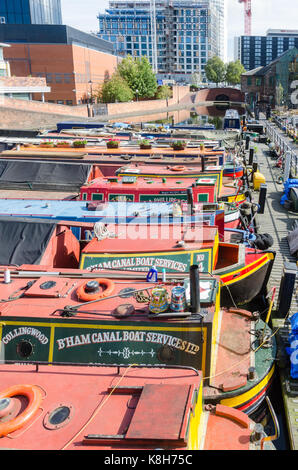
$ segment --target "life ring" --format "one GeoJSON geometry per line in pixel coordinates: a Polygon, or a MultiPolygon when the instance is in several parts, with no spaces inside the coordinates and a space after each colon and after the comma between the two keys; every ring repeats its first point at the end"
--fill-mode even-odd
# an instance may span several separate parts
{"type": "Polygon", "coordinates": [[[12,386],[0,393],[0,400],[6,398],[10,398],[18,395],[22,395],[28,398],[29,402],[25,410],[13,419],[4,423],[0,423],[0,437],[5,436],[17,430],[23,426],[35,415],[39,408],[41,404],[43,398],[42,393],[39,387],[32,385],[15,385],[17,386],[12,386]]]}
{"type": "Polygon", "coordinates": [[[172,171],[180,171],[178,172],[186,170],[186,167],[184,166],[174,166],[170,169],[172,169],[172,171]]]}
{"type": "Polygon", "coordinates": [[[79,300],[86,301],[91,301],[96,300],[107,297],[112,294],[115,288],[115,284],[112,280],[108,279],[101,278],[93,280],[104,286],[105,290],[101,292],[96,292],[90,293],[86,292],[86,285],[87,285],[89,281],[88,281],[84,283],[79,287],[78,288],[76,292],[79,299],[79,300]]]}

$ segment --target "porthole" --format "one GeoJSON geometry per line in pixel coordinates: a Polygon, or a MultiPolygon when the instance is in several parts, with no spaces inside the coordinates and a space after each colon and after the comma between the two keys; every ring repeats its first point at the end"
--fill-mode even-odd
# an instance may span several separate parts
{"type": "Polygon", "coordinates": [[[26,358],[30,357],[33,353],[33,346],[31,342],[27,340],[21,340],[17,345],[17,354],[22,358],[26,358]]]}
{"type": "Polygon", "coordinates": [[[163,363],[169,363],[173,361],[174,357],[174,353],[173,349],[169,346],[168,345],[164,345],[159,349],[157,354],[158,356],[159,361],[163,363]]]}

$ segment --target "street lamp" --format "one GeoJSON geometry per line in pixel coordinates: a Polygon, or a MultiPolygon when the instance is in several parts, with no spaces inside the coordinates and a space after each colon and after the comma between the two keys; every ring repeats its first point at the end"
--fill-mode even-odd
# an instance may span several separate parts
{"type": "Polygon", "coordinates": [[[136,95],[136,99],[138,103],[138,96],[139,90],[137,89],[135,91],[136,95]]]}
{"type": "Polygon", "coordinates": [[[94,103],[93,102],[93,86],[92,88],[93,83],[92,80],[88,80],[90,81],[88,82],[90,86],[90,104],[94,103]]]}

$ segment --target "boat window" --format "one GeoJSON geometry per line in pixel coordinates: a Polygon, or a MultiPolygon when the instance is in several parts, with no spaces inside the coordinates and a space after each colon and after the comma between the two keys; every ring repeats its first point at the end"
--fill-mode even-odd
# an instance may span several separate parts
{"type": "Polygon", "coordinates": [[[69,417],[70,413],[70,408],[66,406],[62,406],[56,409],[50,414],[49,419],[50,424],[54,425],[58,425],[64,422],[69,417]]]}
{"type": "Polygon", "coordinates": [[[92,196],[92,200],[98,200],[103,201],[103,194],[93,193],[92,196]]]}
{"type": "Polygon", "coordinates": [[[71,420],[74,411],[72,406],[70,405],[65,405],[59,404],[61,405],[57,406],[51,411],[47,413],[44,419],[44,426],[48,429],[49,429],[53,430],[58,429],[66,425],[71,420]]]}
{"type": "Polygon", "coordinates": [[[174,357],[175,357],[174,352],[172,347],[167,345],[164,345],[159,349],[157,354],[158,356],[159,361],[163,363],[169,363],[173,361],[174,357]]]}
{"type": "Polygon", "coordinates": [[[209,200],[209,194],[205,194],[201,193],[203,194],[198,194],[198,202],[208,202],[209,200]]]}

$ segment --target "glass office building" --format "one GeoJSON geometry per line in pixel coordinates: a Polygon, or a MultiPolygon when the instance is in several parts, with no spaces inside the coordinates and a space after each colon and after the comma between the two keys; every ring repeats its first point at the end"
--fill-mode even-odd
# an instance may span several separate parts
{"type": "Polygon", "coordinates": [[[259,67],[263,67],[269,64],[288,50],[294,47],[298,48],[298,30],[268,30],[266,36],[243,36],[236,38],[235,45],[235,58],[240,60],[246,70],[253,70],[259,67]]]}
{"type": "Polygon", "coordinates": [[[61,0],[0,0],[0,24],[52,24],[61,25],[62,23],[61,0]]]}
{"type": "Polygon", "coordinates": [[[192,74],[197,73],[204,77],[205,66],[209,58],[214,55],[223,56],[222,38],[224,37],[223,0],[177,0],[167,1],[155,0],[156,13],[155,17],[156,31],[155,36],[150,10],[151,4],[150,0],[131,1],[121,0],[111,0],[104,14],[99,14],[99,37],[112,42],[117,55],[147,56],[152,64],[154,44],[157,52],[157,70],[159,78],[169,78],[183,81],[189,79],[192,74]]]}

